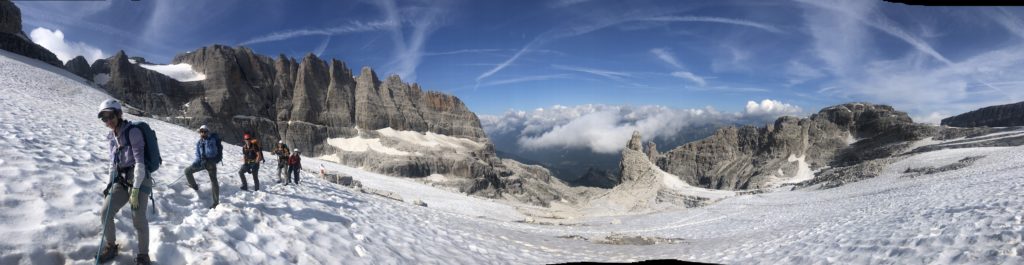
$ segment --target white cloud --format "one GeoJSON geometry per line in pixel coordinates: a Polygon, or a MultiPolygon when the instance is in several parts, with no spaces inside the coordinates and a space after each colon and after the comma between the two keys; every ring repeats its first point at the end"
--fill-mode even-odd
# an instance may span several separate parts
{"type": "Polygon", "coordinates": [[[825,73],[820,70],[798,61],[791,61],[786,67],[786,73],[789,79],[786,85],[791,85],[789,86],[800,84],[809,81],[819,79],[825,77],[825,73]]]}
{"type": "Polygon", "coordinates": [[[684,71],[675,71],[677,72],[672,72],[671,75],[680,78],[688,80],[693,82],[702,87],[706,85],[707,84],[705,80],[705,79],[690,72],[684,71]]]}
{"type": "Polygon", "coordinates": [[[535,39],[523,47],[513,55],[513,56],[499,64],[490,70],[483,73],[475,79],[478,84],[483,80],[495,74],[510,65],[525,53],[529,52],[533,45],[535,45],[538,41],[538,39],[535,39]]]}
{"type": "Polygon", "coordinates": [[[331,39],[332,38],[329,34],[321,43],[312,53],[314,54],[318,57],[320,57],[324,51],[325,51],[329,44],[331,39]]]}
{"type": "Polygon", "coordinates": [[[394,49],[391,66],[392,72],[401,76],[404,81],[413,82],[417,79],[417,69],[425,53],[425,45],[431,34],[443,24],[443,17],[447,14],[448,1],[434,1],[418,3],[414,5],[399,7],[394,0],[376,2],[384,13],[388,21],[405,21],[411,28],[411,32],[406,32],[402,26],[398,26],[390,28],[391,37],[394,44],[394,49]]]}
{"type": "Polygon", "coordinates": [[[950,115],[945,114],[938,112],[933,112],[924,116],[913,116],[912,118],[915,122],[920,123],[925,123],[937,125],[940,124],[941,120],[945,118],[950,117],[950,115]]]}
{"type": "Polygon", "coordinates": [[[390,29],[398,26],[400,24],[396,21],[385,20],[383,21],[373,21],[369,22],[353,21],[347,24],[333,27],[312,29],[300,29],[276,32],[261,36],[256,37],[239,43],[239,45],[248,45],[260,43],[277,41],[306,36],[320,35],[324,36],[351,33],[377,31],[390,29]]]}
{"type": "Polygon", "coordinates": [[[745,108],[745,114],[753,116],[775,116],[773,117],[797,114],[801,112],[801,108],[775,100],[765,99],[759,103],[754,101],[748,101],[745,108]]]}
{"type": "Polygon", "coordinates": [[[989,14],[989,17],[995,19],[997,23],[1001,25],[1008,31],[1012,33],[1020,38],[1024,38],[1024,22],[1020,18],[1006,10],[1005,8],[999,7],[989,14]]]}
{"type": "Polygon", "coordinates": [[[570,76],[566,74],[554,74],[552,75],[546,75],[526,76],[514,78],[506,79],[491,81],[477,85],[480,87],[494,86],[533,81],[549,80],[553,79],[564,78],[570,76]]]}
{"type": "Polygon", "coordinates": [[[428,52],[424,53],[424,56],[436,56],[451,55],[471,53],[487,53],[500,52],[505,50],[499,49],[460,49],[462,50],[457,50],[441,52],[428,52]]]}
{"type": "Polygon", "coordinates": [[[30,32],[30,37],[32,41],[49,50],[55,54],[61,61],[65,62],[69,61],[75,57],[81,55],[90,63],[98,59],[106,57],[102,51],[98,48],[94,47],[82,42],[70,42],[65,40],[63,32],[59,30],[51,30],[46,28],[38,27],[30,32]]]}
{"type": "Polygon", "coordinates": [[[550,108],[539,108],[531,111],[511,110],[500,116],[481,115],[481,123],[488,135],[509,134],[517,136],[520,147],[528,149],[567,148],[587,148],[597,153],[615,153],[622,149],[634,130],[640,131],[647,141],[655,138],[672,139],[680,134],[688,127],[712,124],[726,124],[751,120],[769,120],[782,115],[798,114],[801,108],[773,100],[767,100],[760,103],[753,102],[755,106],[748,111],[736,113],[723,113],[709,107],[702,109],[677,109],[653,105],[640,106],[582,105],[571,107],[557,105],[550,108]]]}
{"type": "Polygon", "coordinates": [[[556,1],[552,1],[548,2],[548,6],[552,8],[557,8],[571,6],[591,1],[593,0],[554,0],[556,1]]]}
{"type": "Polygon", "coordinates": [[[654,48],[649,51],[656,56],[660,60],[672,66],[677,69],[681,69],[684,68],[682,64],[678,62],[673,53],[667,49],[661,48],[654,48]]]}
{"type": "MultiPolygon", "coordinates": [[[[1024,45],[1010,40],[1000,47],[989,48],[971,53],[969,49],[965,49],[956,61],[949,60],[921,38],[910,34],[885,16],[886,12],[878,12],[879,8],[871,1],[849,1],[824,4],[817,1],[800,1],[806,3],[804,10],[804,23],[811,37],[812,55],[823,63],[822,68],[829,78],[822,84],[818,94],[846,100],[858,100],[889,104],[923,120],[931,120],[935,113],[957,113],[992,104],[1015,102],[1024,99],[1024,90],[1020,90],[1017,82],[1024,73],[1024,45]],[[881,53],[877,51],[878,42],[891,40],[875,40],[879,37],[888,38],[908,44],[901,53],[881,53]]],[[[1019,19],[998,9],[986,14],[1010,36],[1014,40],[1021,31],[1019,19]]],[[[789,75],[791,83],[798,83],[802,80],[799,67],[790,66],[789,75]]],[[[812,71],[803,76],[812,78],[818,74],[812,71]]],[[[800,60],[805,63],[814,62],[810,60],[800,60]]]]}
{"type": "Polygon", "coordinates": [[[671,16],[667,17],[657,17],[645,19],[651,21],[676,22],[702,22],[721,23],[742,26],[750,27],[774,33],[783,33],[783,31],[774,26],[768,24],[747,20],[730,18],[720,17],[696,16],[671,16]]]}
{"type": "MultiPolygon", "coordinates": [[[[539,35],[525,45],[511,57],[490,70],[485,72],[476,78],[477,83],[497,73],[513,63],[523,55],[535,48],[555,40],[582,35],[585,34],[628,22],[639,21],[652,16],[658,16],[682,11],[682,8],[671,6],[651,6],[646,8],[639,8],[625,11],[619,10],[608,12],[610,10],[589,10],[584,12],[580,20],[570,20],[570,22],[551,29],[539,35]]],[[[577,3],[586,1],[572,1],[570,0],[571,4],[577,3]]]]}
{"type": "Polygon", "coordinates": [[[628,73],[606,70],[581,67],[558,65],[552,65],[553,68],[584,73],[600,76],[610,79],[618,81],[622,81],[625,77],[631,77],[632,75],[628,73]]]}

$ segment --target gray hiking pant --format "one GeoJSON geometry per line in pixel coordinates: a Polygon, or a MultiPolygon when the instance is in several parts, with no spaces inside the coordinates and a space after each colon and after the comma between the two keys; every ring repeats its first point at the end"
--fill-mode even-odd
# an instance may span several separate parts
{"type": "Polygon", "coordinates": [[[194,173],[204,170],[207,171],[211,181],[212,205],[219,205],[219,185],[217,175],[217,168],[216,163],[207,163],[205,168],[201,165],[192,165],[185,169],[186,180],[190,186],[198,187],[195,181],[194,177],[194,173]]]}
{"type": "Polygon", "coordinates": [[[242,165],[238,172],[239,177],[241,180],[243,189],[248,186],[244,173],[248,173],[252,174],[255,186],[255,190],[259,190],[260,184],[259,177],[258,179],[259,163],[257,162],[255,163],[246,163],[242,165]]]}
{"type": "Polygon", "coordinates": [[[277,167],[277,174],[278,180],[279,182],[283,182],[288,180],[288,171],[287,158],[279,158],[278,164],[277,167]]]}
{"type": "MultiPolygon", "coordinates": [[[[117,214],[123,206],[129,202],[130,192],[126,190],[119,184],[114,184],[109,194],[105,199],[101,213],[101,219],[104,226],[103,231],[106,244],[114,244],[116,241],[115,235],[116,229],[114,224],[114,220],[117,214]]],[[[149,194],[141,191],[138,196],[139,209],[132,211],[134,229],[136,229],[138,244],[138,250],[137,254],[148,254],[149,236],[149,227],[146,213],[149,201],[149,194]]],[[[147,179],[148,185],[152,187],[152,181],[147,179]]],[[[142,184],[147,186],[147,183],[142,184]]]]}

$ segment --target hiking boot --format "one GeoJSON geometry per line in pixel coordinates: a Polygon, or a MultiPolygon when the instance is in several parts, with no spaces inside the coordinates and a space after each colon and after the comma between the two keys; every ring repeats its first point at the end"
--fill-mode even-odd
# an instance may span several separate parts
{"type": "Polygon", "coordinates": [[[187,186],[197,192],[199,192],[199,188],[198,184],[196,185],[185,184],[187,185],[187,186]]]}
{"type": "Polygon", "coordinates": [[[248,191],[248,187],[247,186],[243,186],[242,185],[241,190],[248,191]]]}
{"type": "Polygon", "coordinates": [[[99,263],[104,263],[108,262],[112,260],[117,256],[118,252],[118,245],[116,244],[107,244],[109,245],[103,247],[103,249],[100,254],[97,255],[97,259],[99,263]]]}
{"type": "Polygon", "coordinates": [[[140,254],[136,257],[135,261],[137,265],[148,265],[152,264],[152,262],[147,254],[140,254]]]}
{"type": "Polygon", "coordinates": [[[216,203],[212,204],[209,208],[211,209],[215,209],[219,204],[220,203],[216,203]]]}

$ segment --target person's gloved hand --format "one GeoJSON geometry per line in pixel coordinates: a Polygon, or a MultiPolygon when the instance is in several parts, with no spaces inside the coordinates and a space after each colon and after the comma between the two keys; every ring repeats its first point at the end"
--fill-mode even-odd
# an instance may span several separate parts
{"type": "Polygon", "coordinates": [[[134,212],[134,210],[138,210],[139,206],[139,201],[138,197],[139,193],[139,189],[135,188],[132,188],[130,194],[129,203],[130,201],[131,208],[134,212]]]}

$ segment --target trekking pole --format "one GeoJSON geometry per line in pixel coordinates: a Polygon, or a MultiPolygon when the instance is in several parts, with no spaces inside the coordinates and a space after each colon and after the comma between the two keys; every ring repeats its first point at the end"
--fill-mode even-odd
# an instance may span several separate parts
{"type": "MultiPolygon", "coordinates": [[[[99,245],[97,251],[95,258],[95,264],[98,265],[100,264],[99,258],[102,250],[105,245],[105,230],[107,225],[108,217],[109,219],[111,205],[108,202],[107,198],[105,198],[104,203],[107,204],[107,208],[105,213],[103,225],[103,229],[101,229],[101,240],[99,245]]],[[[109,196],[111,195],[106,195],[109,196]]]]}
{"type": "MultiPolygon", "coordinates": [[[[107,207],[105,212],[103,222],[103,226],[101,230],[101,240],[99,245],[97,251],[95,258],[95,264],[98,265],[100,264],[99,258],[102,250],[105,245],[105,232],[108,220],[111,213],[111,203],[109,202],[110,198],[109,199],[110,194],[107,194],[104,198],[104,203],[107,207]]],[[[112,170],[109,183],[113,183],[114,179],[114,173],[112,170]]]]}
{"type": "Polygon", "coordinates": [[[166,185],[165,186],[169,188],[170,186],[179,182],[185,175],[183,175],[174,181],[166,185]]]}

